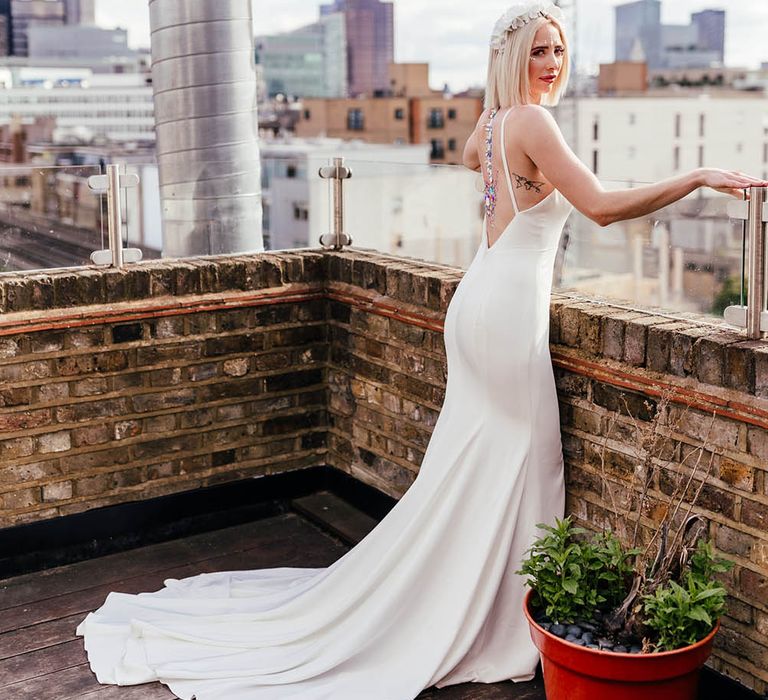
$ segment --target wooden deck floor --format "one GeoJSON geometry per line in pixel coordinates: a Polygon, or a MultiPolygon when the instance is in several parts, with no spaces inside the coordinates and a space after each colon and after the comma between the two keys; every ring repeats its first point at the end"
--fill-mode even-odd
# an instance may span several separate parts
{"type": "MultiPolygon", "coordinates": [[[[164,686],[157,683],[129,687],[103,686],[97,683],[89,668],[81,639],[74,634],[76,626],[88,612],[100,606],[109,591],[135,593],[160,589],[165,578],[178,578],[204,572],[285,566],[321,567],[329,565],[348,549],[348,545],[312,522],[312,510],[334,510],[333,502],[324,496],[305,499],[303,514],[287,513],[248,524],[228,528],[0,581],[0,697],[4,700],[67,700],[71,698],[87,698],[91,700],[162,700],[176,697],[164,686]]],[[[494,700],[498,699],[545,700],[541,682],[537,680],[530,683],[468,684],[424,691],[418,698],[433,700],[494,700]]],[[[354,543],[372,525],[342,507],[337,508],[337,533],[354,543]]]]}

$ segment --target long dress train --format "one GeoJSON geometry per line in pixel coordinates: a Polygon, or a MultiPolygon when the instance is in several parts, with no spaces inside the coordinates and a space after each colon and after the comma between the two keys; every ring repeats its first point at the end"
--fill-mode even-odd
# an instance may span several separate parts
{"type": "Polygon", "coordinates": [[[424,688],[473,681],[529,680],[539,659],[522,614],[523,578],[514,573],[536,533],[535,525],[563,514],[564,494],[558,408],[548,344],[551,281],[558,240],[571,206],[556,190],[530,209],[518,211],[505,153],[501,148],[506,187],[516,215],[490,248],[484,225],[481,244],[446,310],[444,337],[448,368],[445,398],[416,480],[385,518],[359,543],[327,568],[280,568],[202,574],[179,580],[169,579],[160,591],[135,595],[114,592],[76,628],[83,637],[91,666],[100,683],[127,685],[160,680],[183,700],[413,700],[424,688]]]}

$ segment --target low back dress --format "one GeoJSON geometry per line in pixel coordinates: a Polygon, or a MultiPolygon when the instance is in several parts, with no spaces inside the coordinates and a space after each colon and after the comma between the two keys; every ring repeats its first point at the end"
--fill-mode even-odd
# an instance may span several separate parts
{"type": "Polygon", "coordinates": [[[505,177],[497,195],[509,197],[516,214],[490,248],[484,221],[481,242],[447,309],[443,331],[448,371],[444,401],[415,482],[368,535],[328,568],[278,568],[210,573],[165,581],[162,590],[137,595],[111,592],[102,607],[87,615],[75,631],[84,638],[90,664],[100,683],[126,685],[160,681],[185,700],[412,700],[427,686],[532,679],[539,659],[523,616],[524,578],[515,573],[540,524],[563,515],[564,492],[558,406],[548,344],[550,291],[558,242],[571,206],[556,189],[530,209],[518,210],[504,148],[504,123],[511,110],[505,112],[497,135],[498,112],[491,125],[493,161],[505,177]]]}

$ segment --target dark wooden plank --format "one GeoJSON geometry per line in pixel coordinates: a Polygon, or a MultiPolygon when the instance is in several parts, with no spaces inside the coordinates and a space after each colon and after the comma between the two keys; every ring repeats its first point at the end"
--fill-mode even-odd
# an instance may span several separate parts
{"type": "Polygon", "coordinates": [[[75,639],[69,641],[8,658],[0,661],[0,688],[13,683],[17,683],[56,671],[59,671],[79,665],[88,661],[84,650],[82,640],[75,639]]]}
{"type": "MultiPolygon", "coordinates": [[[[19,656],[0,662],[0,697],[16,697],[7,695],[9,688],[17,691],[21,687],[26,693],[28,688],[36,688],[38,678],[43,677],[50,683],[56,683],[60,673],[79,666],[87,666],[87,656],[83,648],[82,640],[79,639],[19,656]]],[[[113,698],[121,700],[161,700],[177,697],[164,686],[158,683],[144,684],[137,686],[126,687],[110,685],[101,685],[97,683],[91,692],[81,693],[79,685],[75,685],[79,694],[72,697],[86,697],[92,700],[109,700],[113,698]]],[[[76,671],[76,677],[81,679],[81,671],[76,671]]]]}
{"type": "Polygon", "coordinates": [[[216,571],[258,569],[279,566],[327,566],[342,554],[346,549],[327,536],[319,536],[311,531],[305,531],[300,537],[292,536],[260,542],[252,549],[235,552],[172,568],[162,568],[156,563],[159,569],[106,584],[6,609],[0,617],[0,633],[31,626],[79,613],[86,613],[101,605],[109,592],[137,593],[160,590],[166,578],[181,578],[216,571]]]}
{"type": "Polygon", "coordinates": [[[297,514],[289,513],[254,522],[192,536],[187,538],[165,542],[59,567],[0,580],[0,610],[57,595],[117,580],[146,571],[162,560],[168,567],[192,562],[221,552],[222,546],[226,552],[253,547],[253,539],[266,540],[286,532],[286,528],[307,526],[297,514]]]}
{"type": "Polygon", "coordinates": [[[0,636],[0,659],[8,658],[76,639],[75,630],[77,626],[82,620],[84,615],[81,613],[47,623],[8,632],[0,636]]]}
{"type": "Polygon", "coordinates": [[[296,510],[318,522],[321,526],[339,536],[346,542],[353,544],[363,539],[377,524],[376,520],[329,491],[321,491],[310,495],[292,500],[291,504],[296,510]]]}
{"type": "Polygon", "coordinates": [[[265,527],[263,522],[229,528],[173,543],[165,543],[64,567],[58,576],[56,570],[9,579],[5,588],[26,603],[7,608],[0,617],[0,623],[7,631],[0,636],[0,698],[41,700],[86,697],[97,700],[166,700],[175,696],[159,683],[131,687],[101,686],[90,671],[81,640],[73,634],[87,612],[101,604],[109,590],[132,592],[159,589],[166,578],[188,576],[215,570],[243,570],[281,566],[319,567],[329,565],[349,549],[313,524],[294,514],[289,514],[265,527]],[[40,601],[34,597],[55,594],[56,590],[65,592],[40,601]]]}
{"type": "Polygon", "coordinates": [[[159,683],[151,683],[135,686],[122,686],[106,685],[95,691],[81,696],[87,700],[171,700],[178,697],[165,686],[159,683]]]}
{"type": "Polygon", "coordinates": [[[530,682],[514,683],[510,681],[492,684],[474,683],[467,683],[444,687],[440,689],[433,687],[425,690],[417,696],[417,700],[545,700],[543,681],[538,677],[530,682]]]}
{"type": "Polygon", "coordinates": [[[2,690],[3,697],[15,700],[68,700],[72,698],[78,698],[101,687],[87,663],[6,686],[2,690]]]}

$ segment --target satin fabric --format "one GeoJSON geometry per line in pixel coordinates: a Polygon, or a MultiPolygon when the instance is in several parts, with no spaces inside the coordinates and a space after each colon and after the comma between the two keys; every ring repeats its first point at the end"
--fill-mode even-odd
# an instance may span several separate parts
{"type": "Polygon", "coordinates": [[[413,700],[424,688],[470,682],[524,681],[533,677],[538,660],[522,612],[524,581],[515,571],[536,534],[536,525],[563,515],[564,493],[558,407],[548,345],[551,282],[559,235],[572,206],[555,190],[529,210],[518,211],[505,159],[501,159],[508,191],[517,214],[490,248],[485,229],[475,256],[448,306],[443,330],[448,370],[444,402],[415,482],[382,521],[362,541],[327,568],[281,568],[201,574],[180,580],[168,579],[161,591],[137,594],[110,593],[102,607],[86,616],[75,632],[83,637],[90,664],[100,683],[130,685],[160,680],[183,700],[413,700]]]}

